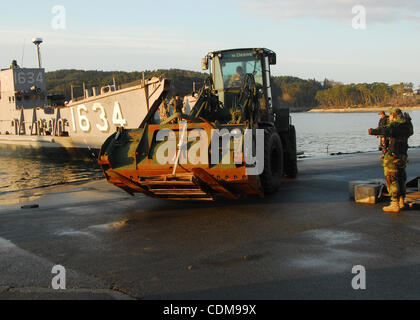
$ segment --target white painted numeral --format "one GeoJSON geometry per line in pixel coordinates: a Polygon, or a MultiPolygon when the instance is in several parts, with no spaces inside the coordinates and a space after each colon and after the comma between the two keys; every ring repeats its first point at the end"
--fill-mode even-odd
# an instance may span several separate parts
{"type": "Polygon", "coordinates": [[[42,72],[39,72],[36,79],[37,82],[43,82],[43,76],[42,72]]]}
{"type": "Polygon", "coordinates": [[[127,121],[123,118],[123,116],[120,104],[117,102],[116,101],[114,105],[113,118],[113,124],[117,126],[124,127],[127,125],[127,121]]]}
{"type": "Polygon", "coordinates": [[[28,84],[33,84],[35,81],[35,74],[32,72],[30,72],[26,75],[28,75],[28,84]]]}
{"type": "Polygon", "coordinates": [[[102,125],[96,124],[96,127],[102,132],[107,132],[109,129],[109,123],[106,116],[106,112],[103,106],[99,103],[94,103],[93,107],[93,111],[96,112],[99,110],[101,112],[99,116],[103,124],[102,125]]]}
{"type": "Polygon", "coordinates": [[[82,114],[82,111],[86,113],[87,115],[88,111],[88,110],[85,105],[81,105],[79,106],[78,106],[77,110],[79,121],[79,125],[82,130],[82,131],[87,132],[90,130],[90,124],[89,120],[86,115],[82,114]]]}
{"type": "Polygon", "coordinates": [[[25,74],[23,72],[19,72],[17,76],[18,80],[18,83],[21,84],[25,84],[26,80],[25,78],[25,74]]]}

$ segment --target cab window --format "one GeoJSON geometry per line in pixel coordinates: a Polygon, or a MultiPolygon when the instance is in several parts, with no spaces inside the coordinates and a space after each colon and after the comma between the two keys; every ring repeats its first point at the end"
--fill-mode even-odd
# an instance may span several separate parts
{"type": "Polygon", "coordinates": [[[263,86],[263,75],[262,70],[261,61],[257,59],[254,55],[250,54],[249,56],[241,57],[237,58],[237,57],[232,58],[226,57],[221,58],[221,68],[224,84],[224,89],[235,88],[240,88],[242,84],[245,74],[254,74],[256,84],[263,86]]]}

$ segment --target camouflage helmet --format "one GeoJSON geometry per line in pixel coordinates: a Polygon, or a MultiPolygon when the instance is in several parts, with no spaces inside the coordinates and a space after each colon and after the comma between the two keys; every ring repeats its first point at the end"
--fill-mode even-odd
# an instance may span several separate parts
{"type": "Polygon", "coordinates": [[[390,112],[390,116],[391,115],[399,116],[403,114],[402,113],[401,109],[397,108],[392,108],[390,112]]]}

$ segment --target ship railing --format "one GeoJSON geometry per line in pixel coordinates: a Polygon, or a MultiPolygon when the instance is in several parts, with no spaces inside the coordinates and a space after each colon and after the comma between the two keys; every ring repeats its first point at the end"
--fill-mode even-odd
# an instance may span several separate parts
{"type": "MultiPolygon", "coordinates": [[[[102,87],[100,91],[95,94],[90,95],[85,93],[85,95],[83,96],[77,97],[73,97],[72,102],[76,102],[84,100],[84,99],[102,95],[107,93],[114,92],[121,90],[126,89],[137,86],[144,86],[149,82],[146,80],[141,79],[139,80],[133,81],[128,83],[117,85],[115,85],[114,89],[104,90],[103,89],[111,88],[113,86],[106,86],[102,87]]],[[[97,90],[97,88],[93,86],[90,90],[97,90]]],[[[89,91],[89,89],[86,89],[86,91],[89,91]]]]}

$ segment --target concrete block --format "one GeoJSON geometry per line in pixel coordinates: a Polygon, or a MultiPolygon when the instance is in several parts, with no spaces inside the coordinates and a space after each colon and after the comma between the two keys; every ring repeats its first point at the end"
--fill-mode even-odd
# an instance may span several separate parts
{"type": "Polygon", "coordinates": [[[357,185],[355,188],[355,201],[358,203],[371,204],[375,204],[379,201],[378,197],[381,189],[381,186],[376,184],[363,184],[361,185],[357,185]]]}
{"type": "Polygon", "coordinates": [[[383,192],[387,193],[386,192],[386,180],[384,179],[372,179],[374,180],[369,180],[361,181],[363,180],[357,181],[353,181],[349,182],[349,192],[350,198],[351,200],[355,200],[355,187],[359,185],[371,185],[384,186],[383,192]]]}
{"type": "Polygon", "coordinates": [[[371,182],[367,181],[353,181],[349,182],[349,189],[350,199],[355,200],[355,187],[358,185],[368,184],[371,182]]]}

